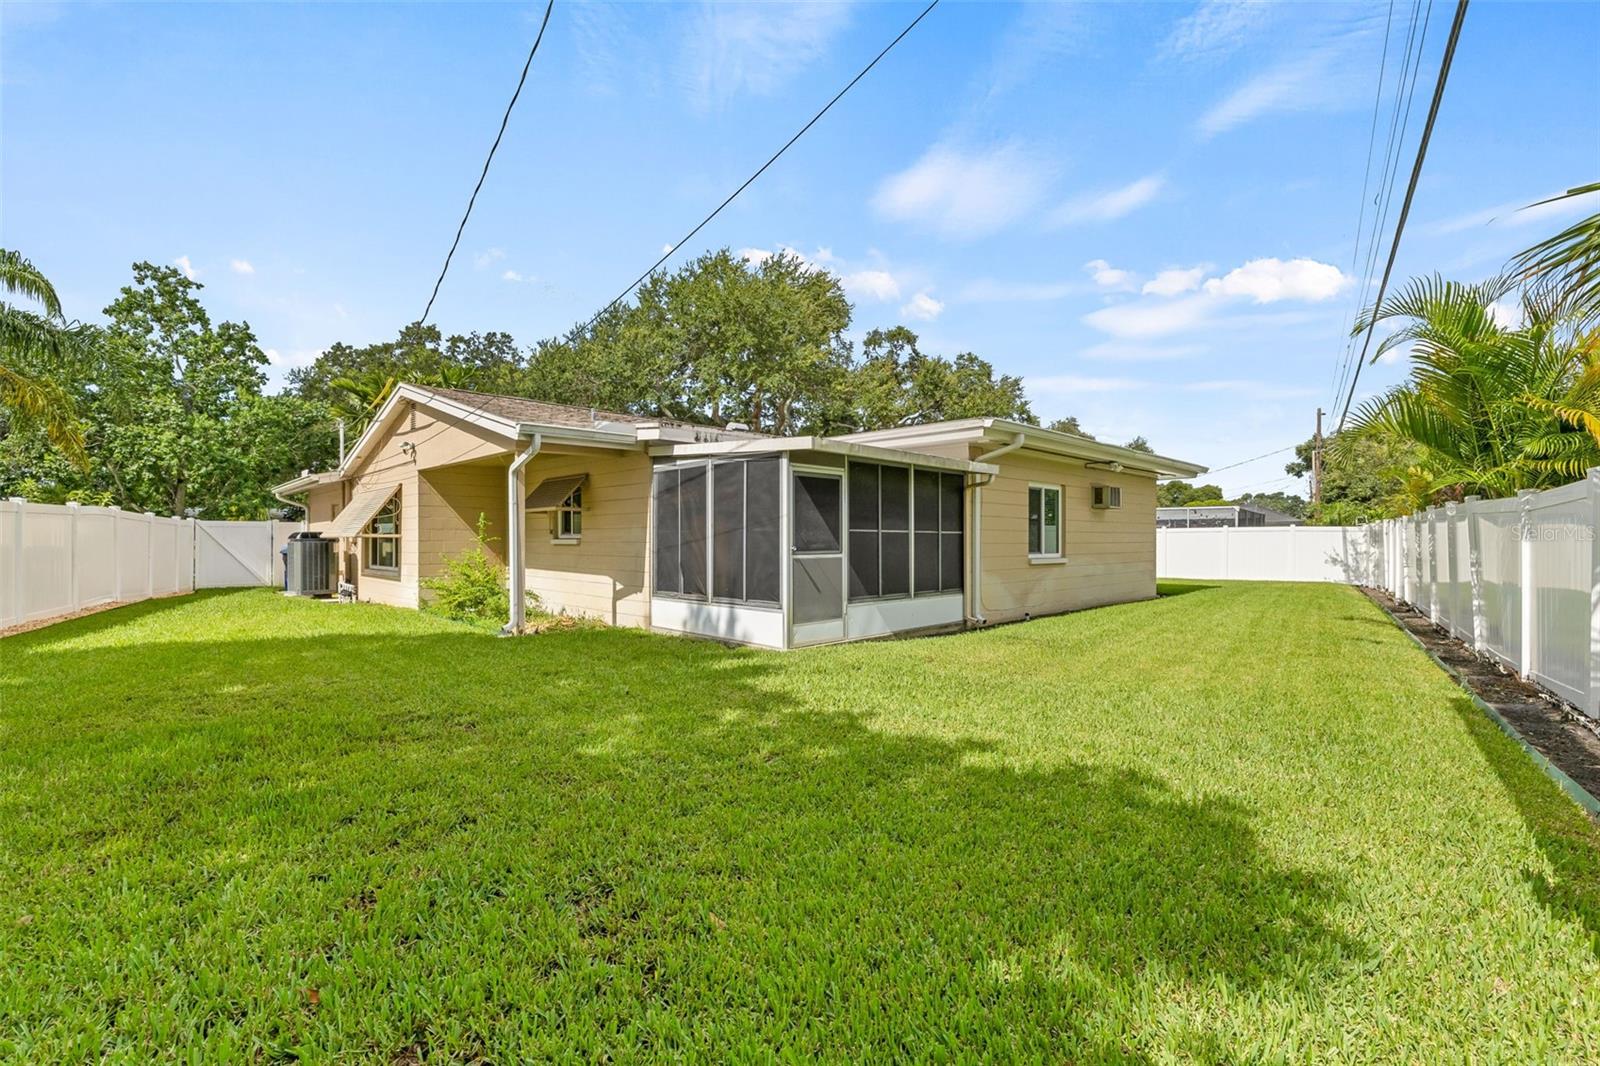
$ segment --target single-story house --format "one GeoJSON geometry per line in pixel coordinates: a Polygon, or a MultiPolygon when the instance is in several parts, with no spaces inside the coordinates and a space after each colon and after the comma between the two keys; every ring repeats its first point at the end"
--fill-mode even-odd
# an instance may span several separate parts
{"type": "Polygon", "coordinates": [[[335,471],[306,474],[276,488],[279,498],[304,504],[308,528],[339,539],[338,569],[362,600],[416,608],[427,594],[421,582],[440,572],[446,557],[472,547],[480,515],[488,526],[489,550],[511,572],[511,632],[523,626],[523,590],[534,593],[545,608],[630,626],[779,648],[1008,621],[1155,596],[1155,479],[1196,476],[1204,467],[1003,419],[975,418],[840,436],[774,437],[733,425],[716,427],[407,383],[397,388],[335,471]]]}

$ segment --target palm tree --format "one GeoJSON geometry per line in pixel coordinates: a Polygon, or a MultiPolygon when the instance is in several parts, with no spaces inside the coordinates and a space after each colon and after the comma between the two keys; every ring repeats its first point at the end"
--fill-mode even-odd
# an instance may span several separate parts
{"type": "Polygon", "coordinates": [[[0,290],[29,299],[43,307],[42,314],[0,301],[0,404],[18,424],[40,426],[50,441],[80,467],[88,465],[84,439],[70,396],[55,383],[26,369],[40,364],[61,366],[84,341],[88,330],[65,321],[58,296],[49,280],[16,251],[0,249],[0,290]]]}
{"type": "MultiPolygon", "coordinates": [[[[1522,276],[1551,287],[1555,295],[1570,307],[1576,317],[1591,324],[1600,322],[1600,212],[1596,212],[1525,251],[1513,260],[1512,269],[1522,276]]],[[[1562,195],[1530,205],[1531,207],[1600,192],[1600,182],[1575,187],[1562,195]]]]}
{"type": "Polygon", "coordinates": [[[1373,315],[1380,322],[1398,321],[1399,327],[1380,343],[1376,357],[1408,343],[1413,366],[1409,381],[1364,404],[1355,415],[1352,434],[1391,434],[1421,446],[1423,458],[1411,488],[1437,495],[1510,496],[1520,489],[1550,487],[1581,478],[1589,467],[1600,465],[1600,333],[1582,328],[1562,301],[1551,293],[1524,289],[1519,298],[1521,324],[1514,328],[1497,322],[1493,307],[1512,292],[1515,280],[1501,277],[1473,286],[1436,277],[1416,279],[1358,322],[1356,332],[1365,331],[1373,315]]]}

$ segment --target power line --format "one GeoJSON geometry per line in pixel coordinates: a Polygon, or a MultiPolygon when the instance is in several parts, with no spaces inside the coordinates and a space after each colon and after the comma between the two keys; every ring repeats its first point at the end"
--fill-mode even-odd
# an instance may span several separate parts
{"type": "Polygon", "coordinates": [[[712,211],[679,240],[670,245],[656,261],[590,319],[584,328],[592,325],[629,295],[670,257],[716,217],[808,131],[938,5],[939,0],[933,1],[916,17],[796,133],[750,176],[712,211]]]}
{"type": "Polygon", "coordinates": [[[1209,469],[1206,474],[1213,474],[1234,468],[1295,449],[1300,445],[1292,444],[1248,459],[1242,460],[1219,467],[1209,469]]]}
{"type": "MultiPolygon", "coordinates": [[[[1363,185],[1359,201],[1358,219],[1353,244],[1350,271],[1354,278],[1360,256],[1361,238],[1365,223],[1366,201],[1371,178],[1371,166],[1375,143],[1376,132],[1386,73],[1387,55],[1392,34],[1392,19],[1394,8],[1394,0],[1389,0],[1386,18],[1386,28],[1369,134],[1369,140],[1363,178],[1363,185]]],[[[1350,353],[1350,346],[1347,341],[1345,354],[1335,365],[1335,397],[1341,391],[1350,353]]]]}
{"type": "Polygon", "coordinates": [[[1421,18],[1421,35],[1418,34],[1418,15],[1422,8],[1422,0],[1413,0],[1402,63],[1395,84],[1394,100],[1389,122],[1384,160],[1380,170],[1380,192],[1374,196],[1374,209],[1372,223],[1367,239],[1366,263],[1356,295],[1357,301],[1352,313],[1352,335],[1346,339],[1344,356],[1332,403],[1337,404],[1348,380],[1355,356],[1353,330],[1359,318],[1362,302],[1370,289],[1377,265],[1380,233],[1386,226],[1413,101],[1434,0],[1427,0],[1427,7],[1421,18]],[[1402,114],[1402,94],[1404,98],[1404,109],[1402,114]]]}
{"type": "Polygon", "coordinates": [[[1342,430],[1376,326],[1378,315],[1390,278],[1434,126],[1468,6],[1470,0],[1458,0],[1457,7],[1425,124],[1378,293],[1373,303],[1360,358],[1356,364],[1340,417],[1336,433],[1342,430]]]}
{"type": "Polygon", "coordinates": [[[554,0],[549,0],[536,37],[520,75],[516,88],[505,111],[497,134],[485,160],[483,167],[433,289],[419,324],[427,320],[463,234],[465,226],[472,212],[477,197],[483,186],[492,161],[504,135],[511,115],[525,83],[532,61],[538,50],[553,9],[554,0]]]}
{"type": "MultiPolygon", "coordinates": [[[[750,185],[814,125],[852,88],[869,72],[938,5],[939,0],[933,1],[913,20],[793,136],[738,188],[681,240],[677,242],[648,270],[591,319],[587,325],[591,325],[623,299],[676,250],[697,233],[750,185]]],[[[448,416],[450,424],[442,426],[416,443],[421,444],[447,430],[452,425],[457,426],[483,409],[487,397],[462,416],[448,416]]],[[[540,30],[523,71],[523,80],[548,23],[553,0],[550,0],[540,30]]],[[[514,94],[501,125],[501,135],[517,98],[514,94]]],[[[466,222],[465,216],[455,238],[458,244],[466,222]]],[[[523,81],[519,79],[517,94],[521,91],[523,81]]],[[[470,215],[472,205],[470,201],[466,215],[470,215]]],[[[436,283],[434,293],[436,297],[440,285],[436,283]]],[[[447,256],[444,270],[448,270],[449,260],[447,256]]],[[[494,152],[493,146],[488,157],[492,160],[494,152]]],[[[484,175],[488,169],[488,160],[485,161],[484,175]]],[[[497,148],[500,139],[498,135],[495,142],[497,148]]],[[[480,175],[479,189],[484,181],[480,175]]],[[[452,256],[455,249],[454,243],[450,251],[452,256]]],[[[476,188],[473,195],[474,201],[478,192],[476,188]]],[[[445,274],[441,270],[440,283],[445,274]]],[[[429,308],[433,301],[430,297],[429,308]]]]}

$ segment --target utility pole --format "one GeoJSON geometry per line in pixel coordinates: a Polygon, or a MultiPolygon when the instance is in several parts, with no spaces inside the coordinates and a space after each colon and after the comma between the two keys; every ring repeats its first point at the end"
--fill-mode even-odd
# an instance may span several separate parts
{"type": "Polygon", "coordinates": [[[1320,519],[1322,499],[1322,461],[1323,439],[1322,428],[1323,410],[1319,407],[1316,412],[1316,428],[1313,440],[1311,490],[1314,519],[1320,519]]]}

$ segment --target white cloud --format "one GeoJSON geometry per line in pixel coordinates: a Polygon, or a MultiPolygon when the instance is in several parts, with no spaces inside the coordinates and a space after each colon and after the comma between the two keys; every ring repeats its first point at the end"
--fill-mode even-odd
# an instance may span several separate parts
{"type": "Polygon", "coordinates": [[[271,348],[263,349],[263,354],[267,357],[269,365],[282,372],[312,364],[327,349],[306,349],[284,352],[271,348]]]}
{"type": "Polygon", "coordinates": [[[747,247],[739,250],[736,254],[747,263],[758,266],[773,257],[775,253],[765,249],[747,247]]]}
{"type": "Polygon", "coordinates": [[[182,272],[189,280],[194,280],[198,278],[199,273],[193,266],[188,255],[182,255],[173,260],[174,265],[178,266],[182,272]]]}
{"type": "Polygon", "coordinates": [[[230,262],[230,268],[235,273],[243,275],[253,275],[255,271],[254,265],[247,260],[234,258],[230,262]]]}
{"type": "Polygon", "coordinates": [[[503,280],[511,282],[520,282],[524,280],[524,276],[519,272],[513,269],[508,269],[503,272],[501,276],[503,280]]]}
{"type": "Polygon", "coordinates": [[[1044,168],[1014,144],[981,151],[964,151],[945,145],[935,145],[909,168],[882,181],[872,203],[877,212],[888,219],[917,224],[949,238],[968,239],[983,236],[1005,228],[1031,211],[1042,194],[1046,178],[1044,168]]]}
{"type": "Polygon", "coordinates": [[[1121,218],[1154,199],[1165,186],[1165,179],[1158,175],[1148,175],[1121,187],[1070,201],[1056,208],[1049,216],[1049,223],[1056,226],[1112,221],[1121,218]]]}
{"type": "Polygon", "coordinates": [[[1216,305],[1215,300],[1202,293],[1174,300],[1151,301],[1141,300],[1117,304],[1094,311],[1084,317],[1084,322],[1097,330],[1123,339],[1143,339],[1184,332],[1198,327],[1209,317],[1216,305]]]}
{"type": "Polygon", "coordinates": [[[1187,392],[1218,392],[1234,394],[1249,400],[1277,400],[1303,398],[1316,395],[1319,390],[1297,386],[1282,386],[1260,381],[1236,379],[1223,379],[1186,383],[1181,387],[1187,392]]]}
{"type": "Polygon", "coordinates": [[[1063,394],[1098,393],[1125,391],[1147,387],[1147,382],[1123,377],[1101,377],[1074,375],[1054,375],[1037,377],[1027,377],[1025,383],[1029,392],[1063,394]]]}
{"type": "Polygon", "coordinates": [[[1251,0],[1206,0],[1191,13],[1179,20],[1160,47],[1159,54],[1163,57],[1189,60],[1221,58],[1237,50],[1272,14],[1273,4],[1251,0]]]}
{"type": "Polygon", "coordinates": [[[660,254],[665,255],[672,253],[675,249],[675,245],[671,244],[663,244],[660,254]]]}
{"type": "Polygon", "coordinates": [[[1140,340],[1187,332],[1203,326],[1214,327],[1261,323],[1263,316],[1226,318],[1223,314],[1231,304],[1247,300],[1257,305],[1289,301],[1313,303],[1326,301],[1346,288],[1352,280],[1335,266],[1304,258],[1287,261],[1271,258],[1252,260],[1222,276],[1206,280],[1197,290],[1173,297],[1158,294],[1101,308],[1085,316],[1083,322],[1100,331],[1125,340],[1140,340]]]}
{"type": "Polygon", "coordinates": [[[1249,261],[1220,278],[1214,278],[1204,282],[1204,291],[1215,295],[1249,297],[1259,304],[1288,299],[1316,302],[1331,298],[1345,289],[1353,281],[1336,266],[1304,258],[1285,261],[1271,257],[1249,261]]]}
{"type": "Polygon", "coordinates": [[[475,269],[483,270],[491,266],[496,262],[505,258],[506,254],[502,248],[492,247],[474,255],[473,261],[475,269]]]}
{"type": "Polygon", "coordinates": [[[1090,275],[1096,286],[1102,289],[1115,291],[1131,289],[1136,283],[1136,276],[1129,271],[1112,267],[1105,259],[1094,259],[1085,264],[1084,268],[1090,275]]]}
{"type": "Polygon", "coordinates": [[[1511,330],[1520,328],[1524,321],[1524,314],[1520,300],[1514,296],[1507,296],[1491,304],[1487,310],[1493,322],[1502,329],[1511,330]]]}
{"type": "Polygon", "coordinates": [[[848,3],[797,3],[752,4],[710,3],[702,5],[686,29],[682,72],[691,96],[700,107],[713,106],[743,91],[762,96],[774,92],[803,68],[823,55],[836,35],[848,24],[852,10],[848,3]]]}
{"type": "Polygon", "coordinates": [[[1590,193],[1585,195],[1544,202],[1550,196],[1530,196],[1525,199],[1512,201],[1431,224],[1425,229],[1430,235],[1441,236],[1476,228],[1504,228],[1519,227],[1541,222],[1548,223],[1570,216],[1594,212],[1600,204],[1600,193],[1590,193]]]}
{"type": "Polygon", "coordinates": [[[1283,62],[1245,82],[1204,114],[1197,124],[1198,133],[1208,138],[1267,114],[1325,109],[1343,100],[1345,81],[1331,70],[1336,60],[1334,49],[1324,50],[1283,62]]]}
{"type": "Polygon", "coordinates": [[[1160,271],[1142,287],[1141,293],[1147,295],[1174,296],[1197,289],[1211,264],[1201,264],[1190,268],[1171,268],[1160,271]]]}
{"type": "Polygon", "coordinates": [[[922,320],[931,320],[936,318],[943,312],[945,304],[925,292],[919,292],[906,304],[901,309],[901,315],[908,318],[922,320]]]}
{"type": "Polygon", "coordinates": [[[853,297],[883,302],[897,299],[901,291],[899,283],[890,272],[882,270],[863,270],[844,275],[840,280],[847,293],[853,297]]]}
{"type": "Polygon", "coordinates": [[[973,303],[1002,302],[1041,302],[1058,300],[1067,296],[1086,291],[1087,287],[1084,283],[1075,281],[1042,282],[1016,282],[991,279],[978,279],[964,285],[957,295],[958,301],[973,303]]]}

